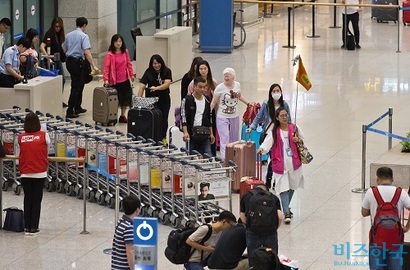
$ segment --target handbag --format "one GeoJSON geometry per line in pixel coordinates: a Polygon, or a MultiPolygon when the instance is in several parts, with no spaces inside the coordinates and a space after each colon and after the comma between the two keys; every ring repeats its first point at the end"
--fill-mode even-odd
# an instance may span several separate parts
{"type": "Polygon", "coordinates": [[[272,124],[274,122],[270,122],[268,126],[266,128],[261,134],[259,140],[259,145],[261,145],[265,139],[269,130],[269,128],[272,124]]]}
{"type": "Polygon", "coordinates": [[[202,141],[206,140],[210,138],[210,132],[209,127],[201,126],[194,126],[192,129],[192,134],[191,136],[193,140],[198,141],[202,141]]]}
{"type": "Polygon", "coordinates": [[[4,212],[5,210],[6,214],[6,215],[3,227],[4,230],[7,230],[16,232],[20,232],[24,231],[24,211],[15,207],[11,207],[3,210],[4,212]]]}
{"type": "MultiPolygon", "coordinates": [[[[296,144],[299,154],[302,164],[308,164],[313,160],[313,156],[312,155],[309,151],[308,149],[303,142],[297,142],[296,144]]],[[[296,127],[296,134],[298,134],[298,131],[296,127]]]]}
{"type": "Polygon", "coordinates": [[[140,108],[151,110],[155,108],[155,103],[158,102],[159,98],[157,97],[142,97],[134,96],[132,102],[133,109],[134,108],[142,109],[140,108]]]}

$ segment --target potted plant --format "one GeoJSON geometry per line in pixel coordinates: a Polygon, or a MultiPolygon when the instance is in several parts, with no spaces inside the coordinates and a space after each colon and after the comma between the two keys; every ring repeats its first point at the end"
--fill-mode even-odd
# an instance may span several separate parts
{"type": "MultiPolygon", "coordinates": [[[[406,141],[401,141],[402,147],[401,153],[402,152],[410,152],[410,142],[406,141]]],[[[405,137],[410,138],[410,132],[405,135],[407,136],[405,137]]]]}

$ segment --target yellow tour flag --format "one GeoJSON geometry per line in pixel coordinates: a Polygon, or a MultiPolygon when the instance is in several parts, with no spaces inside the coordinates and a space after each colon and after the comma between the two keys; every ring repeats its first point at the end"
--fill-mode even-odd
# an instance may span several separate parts
{"type": "Polygon", "coordinates": [[[312,86],[311,82],[306,71],[302,61],[302,59],[299,55],[299,64],[297,73],[296,77],[296,81],[300,83],[308,92],[312,86]]]}

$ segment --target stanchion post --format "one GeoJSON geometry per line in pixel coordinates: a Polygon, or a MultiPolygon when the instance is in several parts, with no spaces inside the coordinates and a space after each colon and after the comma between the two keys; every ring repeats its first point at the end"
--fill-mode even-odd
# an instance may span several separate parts
{"type": "Polygon", "coordinates": [[[291,40],[290,34],[291,30],[291,15],[292,7],[288,7],[288,41],[287,45],[281,46],[284,48],[293,48],[291,49],[295,48],[295,46],[291,46],[290,42],[291,40]]]}
{"type": "MultiPolygon", "coordinates": [[[[315,5],[312,5],[312,35],[310,36],[306,36],[309,38],[317,38],[321,37],[319,35],[315,35],[315,5]]],[[[316,1],[314,0],[310,1],[314,3],[316,1]]]]}
{"type": "MultiPolygon", "coordinates": [[[[390,134],[394,133],[392,131],[392,123],[393,117],[392,119],[393,113],[393,108],[389,108],[389,119],[388,130],[390,134]]],[[[392,147],[392,137],[390,136],[388,136],[388,149],[389,151],[392,147]]]]}
{"type": "MultiPolygon", "coordinates": [[[[334,19],[333,26],[328,27],[331,28],[341,28],[341,26],[337,26],[336,24],[337,16],[336,18],[337,14],[337,7],[335,6],[333,8],[333,15],[334,19]]],[[[335,5],[337,3],[337,0],[334,0],[335,5]]]]}
{"type": "MultiPolygon", "coordinates": [[[[400,53],[401,52],[400,49],[400,25],[401,25],[399,21],[398,20],[397,27],[397,38],[398,36],[397,45],[397,49],[396,53],[400,53]]],[[[398,16],[400,13],[400,8],[398,8],[398,16]]],[[[399,19],[399,16],[398,17],[399,19]]]]}
{"type": "Polygon", "coordinates": [[[361,184],[361,188],[358,188],[352,189],[353,194],[354,193],[365,193],[366,191],[365,185],[366,175],[366,143],[367,127],[366,125],[362,125],[362,163],[361,184]]]}

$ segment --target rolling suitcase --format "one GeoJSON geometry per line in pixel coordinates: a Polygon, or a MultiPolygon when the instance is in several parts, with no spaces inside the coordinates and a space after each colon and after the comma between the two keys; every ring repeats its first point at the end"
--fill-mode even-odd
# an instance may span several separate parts
{"type": "Polygon", "coordinates": [[[256,165],[257,169],[256,168],[257,173],[255,178],[255,176],[246,176],[241,178],[240,185],[240,190],[239,195],[240,193],[240,199],[246,193],[251,190],[255,189],[258,185],[265,184],[261,177],[262,177],[262,168],[261,155],[257,153],[257,161],[256,165]]]}
{"type": "MultiPolygon", "coordinates": [[[[263,130],[262,126],[259,125],[256,129],[257,130],[253,130],[249,133],[246,133],[246,129],[250,126],[244,125],[242,127],[241,135],[241,139],[246,141],[250,140],[255,143],[256,150],[259,149],[260,145],[259,143],[260,137],[263,132],[263,130]]],[[[261,159],[262,163],[266,163],[269,157],[269,155],[267,154],[263,154],[261,159]]]]}
{"type": "Polygon", "coordinates": [[[408,23],[410,23],[410,0],[404,0],[402,1],[403,11],[403,17],[402,15],[403,20],[403,24],[406,25],[408,23]]]}
{"type": "Polygon", "coordinates": [[[162,140],[162,113],[158,108],[151,109],[137,108],[133,108],[128,111],[128,117],[127,132],[132,134],[135,136],[141,136],[147,139],[152,139],[157,142],[162,140]]]}
{"type": "MultiPolygon", "coordinates": [[[[392,8],[376,8],[375,15],[377,22],[384,22],[393,21],[396,23],[398,20],[399,12],[398,14],[398,9],[392,8]]],[[[398,5],[398,0],[377,0],[373,1],[376,2],[373,4],[386,5],[398,5]]]]}
{"type": "Polygon", "coordinates": [[[96,87],[93,92],[93,120],[97,124],[99,123],[103,125],[108,125],[113,124],[114,126],[117,122],[118,104],[118,97],[116,89],[109,87],[96,87]]]}
{"type": "Polygon", "coordinates": [[[183,139],[183,132],[181,131],[180,130],[178,126],[172,126],[168,129],[167,136],[167,140],[169,144],[173,144],[174,145],[179,149],[183,148],[181,147],[186,147],[186,144],[183,139]]]}
{"type": "Polygon", "coordinates": [[[248,141],[249,142],[241,141],[230,143],[226,146],[226,154],[225,163],[228,167],[229,163],[229,159],[236,163],[237,167],[233,174],[232,190],[235,192],[239,192],[240,188],[240,181],[242,177],[247,176],[256,176],[256,150],[255,143],[248,141]]]}

